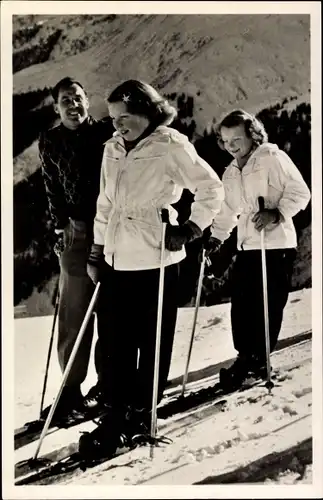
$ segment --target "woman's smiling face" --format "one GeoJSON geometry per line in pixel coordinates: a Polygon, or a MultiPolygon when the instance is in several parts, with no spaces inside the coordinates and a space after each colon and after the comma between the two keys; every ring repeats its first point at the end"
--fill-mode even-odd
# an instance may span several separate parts
{"type": "Polygon", "coordinates": [[[234,127],[221,127],[220,132],[224,147],[232,156],[238,160],[242,160],[249,155],[253,147],[253,143],[252,138],[246,135],[245,126],[242,124],[234,127]]]}
{"type": "Polygon", "coordinates": [[[139,115],[130,113],[125,102],[121,101],[120,102],[108,103],[108,108],[109,114],[113,122],[114,127],[126,141],[134,141],[142,135],[149,125],[149,120],[144,116],[139,115]]]}

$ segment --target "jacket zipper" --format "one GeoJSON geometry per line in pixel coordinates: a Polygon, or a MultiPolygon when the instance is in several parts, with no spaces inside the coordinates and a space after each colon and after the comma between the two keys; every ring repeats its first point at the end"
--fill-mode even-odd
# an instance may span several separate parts
{"type": "MultiPolygon", "coordinates": [[[[242,200],[243,205],[247,205],[245,188],[244,179],[244,177],[241,169],[240,173],[241,177],[241,190],[242,200]]],[[[245,232],[245,238],[241,240],[240,246],[243,251],[243,245],[246,238],[247,230],[248,219],[246,216],[245,225],[245,229],[244,234],[245,232]]]]}
{"type": "MultiPolygon", "coordinates": [[[[125,161],[122,169],[119,171],[116,183],[115,192],[115,199],[117,198],[117,194],[119,187],[121,179],[123,172],[125,169],[125,164],[130,153],[136,149],[137,145],[131,150],[129,151],[124,150],[126,151],[125,156],[125,161]]],[[[114,233],[114,246],[115,248],[116,235],[119,224],[118,222],[117,224],[114,233]]],[[[112,266],[114,269],[115,259],[115,249],[114,252],[112,255],[112,266]]],[[[119,143],[123,148],[124,149],[125,149],[124,146],[120,143],[119,143]]]]}
{"type": "MultiPolygon", "coordinates": [[[[125,164],[126,162],[125,160],[123,167],[119,170],[116,183],[115,190],[115,200],[117,200],[117,195],[119,188],[122,175],[125,168],[125,164]]],[[[114,248],[114,252],[112,255],[112,266],[114,269],[115,257],[115,248],[116,236],[117,230],[120,224],[119,220],[116,224],[115,230],[114,233],[114,242],[113,240],[114,248]]],[[[126,154],[126,158],[128,155],[129,154],[126,154]]]]}

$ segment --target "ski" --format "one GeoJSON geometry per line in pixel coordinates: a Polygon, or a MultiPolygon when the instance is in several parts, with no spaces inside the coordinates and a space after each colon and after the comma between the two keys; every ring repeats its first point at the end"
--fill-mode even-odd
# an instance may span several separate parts
{"type": "MultiPolygon", "coordinates": [[[[39,419],[28,422],[23,426],[15,430],[14,437],[14,449],[16,450],[22,447],[31,443],[39,438],[42,430],[44,426],[46,419],[39,419]]],[[[55,432],[61,429],[66,429],[92,420],[96,418],[100,418],[104,414],[104,410],[100,409],[96,409],[95,411],[88,411],[82,419],[68,419],[57,421],[53,420],[50,426],[50,431],[55,432]]]]}
{"type": "MultiPolygon", "coordinates": [[[[206,386],[207,380],[198,380],[202,387],[187,393],[182,397],[178,395],[180,387],[173,386],[171,391],[167,390],[164,400],[157,410],[158,422],[158,434],[163,442],[170,441],[173,433],[190,426],[202,419],[224,410],[229,401],[240,393],[261,386],[265,387],[265,381],[261,379],[251,379],[238,389],[230,392],[224,392],[221,388],[219,382],[219,375],[212,376],[212,384],[206,386]]],[[[48,484],[53,482],[66,473],[72,473],[77,469],[92,467],[103,461],[108,461],[133,449],[128,446],[117,450],[116,455],[98,461],[85,464],[78,454],[78,442],[73,442],[40,457],[35,461],[29,460],[20,462],[15,465],[15,484],[38,484],[42,480],[48,478],[48,484]]],[[[273,370],[272,378],[277,387],[279,383],[290,372],[305,363],[311,361],[311,356],[308,356],[302,360],[283,364],[279,370],[273,370]]],[[[291,360],[293,356],[291,351],[298,348],[301,344],[308,344],[311,340],[311,332],[307,331],[298,336],[293,343],[285,341],[283,345],[272,354],[273,359],[283,350],[289,349],[291,360]]],[[[74,423],[73,425],[82,424],[83,420],[74,423]]],[[[147,443],[138,442],[139,446],[147,443]]]]}
{"type": "MultiPolygon", "coordinates": [[[[212,416],[223,410],[230,400],[243,392],[251,391],[256,387],[265,387],[265,380],[253,379],[237,390],[225,394],[219,387],[218,382],[213,385],[196,392],[192,392],[183,398],[173,398],[158,409],[158,419],[166,420],[157,426],[163,443],[171,442],[171,435],[176,432],[191,425],[202,419],[212,416]]],[[[15,467],[15,485],[36,484],[47,479],[49,484],[56,481],[65,474],[72,473],[77,469],[85,470],[86,468],[93,467],[103,462],[108,462],[134,448],[126,447],[121,448],[111,457],[105,458],[87,463],[78,455],[78,443],[72,443],[41,457],[33,463],[31,460],[18,463],[15,467]]],[[[309,362],[311,358],[299,362],[295,362],[285,366],[280,370],[273,370],[272,377],[273,381],[278,382],[281,376],[299,367],[305,362],[309,362]]],[[[140,446],[148,443],[139,443],[140,446]]],[[[111,467],[117,467],[113,463],[111,467]]]]}
{"type": "MultiPolygon", "coordinates": [[[[118,449],[116,454],[108,458],[86,464],[80,458],[78,451],[78,443],[74,442],[48,454],[44,455],[35,461],[31,460],[23,461],[15,465],[15,485],[21,485],[30,484],[54,475],[60,475],[81,468],[87,468],[109,460],[130,450],[128,448],[118,449]]],[[[213,387],[205,388],[200,391],[190,393],[182,400],[178,398],[167,403],[160,409],[158,409],[158,418],[167,421],[160,425],[159,430],[163,432],[169,427],[170,434],[175,431],[186,425],[189,418],[194,414],[198,417],[200,408],[211,402],[212,404],[208,412],[214,413],[221,410],[222,406],[228,401],[222,397],[224,395],[219,388],[218,382],[213,387]],[[171,422],[166,422],[175,414],[179,414],[188,410],[191,409],[190,414],[171,422]]],[[[263,382],[259,380],[254,382],[253,386],[263,382]]]]}
{"type": "Polygon", "coordinates": [[[47,478],[52,479],[63,474],[72,473],[77,469],[84,471],[89,468],[117,457],[129,451],[129,448],[119,448],[113,456],[90,461],[85,461],[78,452],[78,443],[72,443],[59,449],[47,454],[36,460],[23,461],[15,466],[15,485],[21,485],[34,484],[47,478]]]}
{"type": "MultiPolygon", "coordinates": [[[[213,398],[216,394],[220,394],[221,389],[219,384],[216,382],[212,389],[208,388],[185,394],[184,398],[180,398],[180,389],[176,386],[181,383],[181,377],[171,383],[169,388],[165,392],[164,404],[158,408],[158,418],[166,418],[177,411],[176,407],[189,409],[190,405],[202,404],[208,400],[213,398]]],[[[18,449],[38,439],[44,426],[45,420],[34,420],[15,430],[14,437],[14,450],[18,449]]],[[[60,429],[66,429],[92,420],[95,418],[100,418],[105,412],[101,410],[95,410],[86,414],[83,419],[58,422],[53,421],[50,428],[53,433],[60,429]]],[[[312,330],[307,330],[290,339],[282,339],[273,355],[281,350],[291,346],[310,339],[312,334],[312,330]]],[[[220,365],[224,367],[229,366],[232,361],[231,359],[214,367],[214,371],[219,369],[220,365]]]]}
{"type": "MultiPolygon", "coordinates": [[[[150,436],[138,435],[136,440],[130,446],[126,445],[119,447],[113,455],[96,459],[86,460],[78,453],[78,443],[74,442],[60,448],[44,455],[36,460],[31,459],[22,461],[15,465],[15,485],[39,484],[39,481],[49,478],[52,483],[54,478],[68,473],[72,473],[77,469],[84,471],[89,468],[94,467],[102,463],[110,461],[138,447],[142,447],[152,443],[150,436]]],[[[167,444],[172,441],[164,435],[155,439],[156,443],[162,443],[167,444]]],[[[116,467],[112,465],[111,468],[116,467]]]]}

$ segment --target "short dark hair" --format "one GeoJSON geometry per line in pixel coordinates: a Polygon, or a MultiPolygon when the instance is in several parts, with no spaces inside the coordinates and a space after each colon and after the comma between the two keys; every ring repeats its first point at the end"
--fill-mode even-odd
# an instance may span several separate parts
{"type": "Polygon", "coordinates": [[[169,125],[177,115],[176,109],[168,103],[167,99],[163,97],[150,85],[142,81],[136,80],[127,80],[114,89],[107,98],[107,103],[125,102],[129,113],[145,116],[153,127],[156,127],[160,125],[169,125]]]}
{"type": "Polygon", "coordinates": [[[256,116],[241,109],[238,109],[233,111],[228,114],[216,125],[215,129],[216,137],[218,144],[221,149],[225,150],[221,135],[221,127],[232,128],[243,124],[245,128],[246,135],[252,139],[254,144],[258,146],[263,143],[268,141],[268,135],[263,124],[256,116]]]}
{"type": "Polygon", "coordinates": [[[62,89],[66,89],[72,86],[73,85],[78,85],[84,92],[86,96],[86,92],[82,84],[77,80],[71,77],[65,77],[62,79],[52,88],[51,93],[55,103],[57,103],[60,90],[62,89]]]}

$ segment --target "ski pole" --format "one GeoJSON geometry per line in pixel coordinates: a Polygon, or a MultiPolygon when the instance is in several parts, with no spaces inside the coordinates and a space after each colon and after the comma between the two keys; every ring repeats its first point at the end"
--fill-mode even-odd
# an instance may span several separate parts
{"type": "Polygon", "coordinates": [[[45,371],[44,381],[43,386],[41,399],[39,419],[41,419],[43,409],[45,394],[46,392],[48,375],[49,367],[52,351],[54,335],[59,306],[59,278],[57,284],[57,285],[54,296],[55,298],[55,305],[53,321],[50,340],[49,344],[46,364],[45,371]]]}
{"type": "Polygon", "coordinates": [[[42,431],[40,436],[38,445],[32,460],[33,461],[37,459],[42,443],[47,433],[62,392],[68,377],[79,347],[82,340],[88,323],[93,311],[97,298],[100,286],[100,281],[96,285],[94,292],[83,321],[76,340],[69,358],[69,360],[65,369],[59,390],[57,395],[47,417],[42,431]]]}
{"type": "Polygon", "coordinates": [[[169,220],[168,209],[162,209],[161,213],[162,223],[161,248],[160,267],[159,282],[157,315],[156,334],[155,357],[154,368],[153,391],[152,403],[151,422],[151,431],[152,443],[150,447],[150,457],[152,460],[153,456],[154,440],[156,436],[157,412],[158,389],[159,381],[159,369],[160,347],[161,339],[162,317],[164,286],[164,277],[165,265],[164,261],[165,251],[165,241],[166,227],[169,220]]]}
{"type": "Polygon", "coordinates": [[[202,288],[206,258],[205,250],[203,247],[202,254],[202,261],[201,263],[196,297],[193,324],[190,341],[187,359],[185,371],[183,378],[181,396],[182,397],[184,396],[185,390],[186,385],[188,377],[188,372],[191,355],[194,338],[197,319],[200,302],[202,288]]]}
{"type": "MultiPolygon", "coordinates": [[[[263,294],[264,314],[265,336],[266,362],[267,379],[266,383],[266,387],[270,393],[274,385],[271,379],[270,354],[270,344],[269,325],[268,302],[267,272],[266,265],[266,257],[264,237],[264,229],[260,230],[261,252],[262,272],[263,294]]],[[[259,196],[258,200],[259,206],[259,211],[264,210],[264,198],[259,196]]]]}

